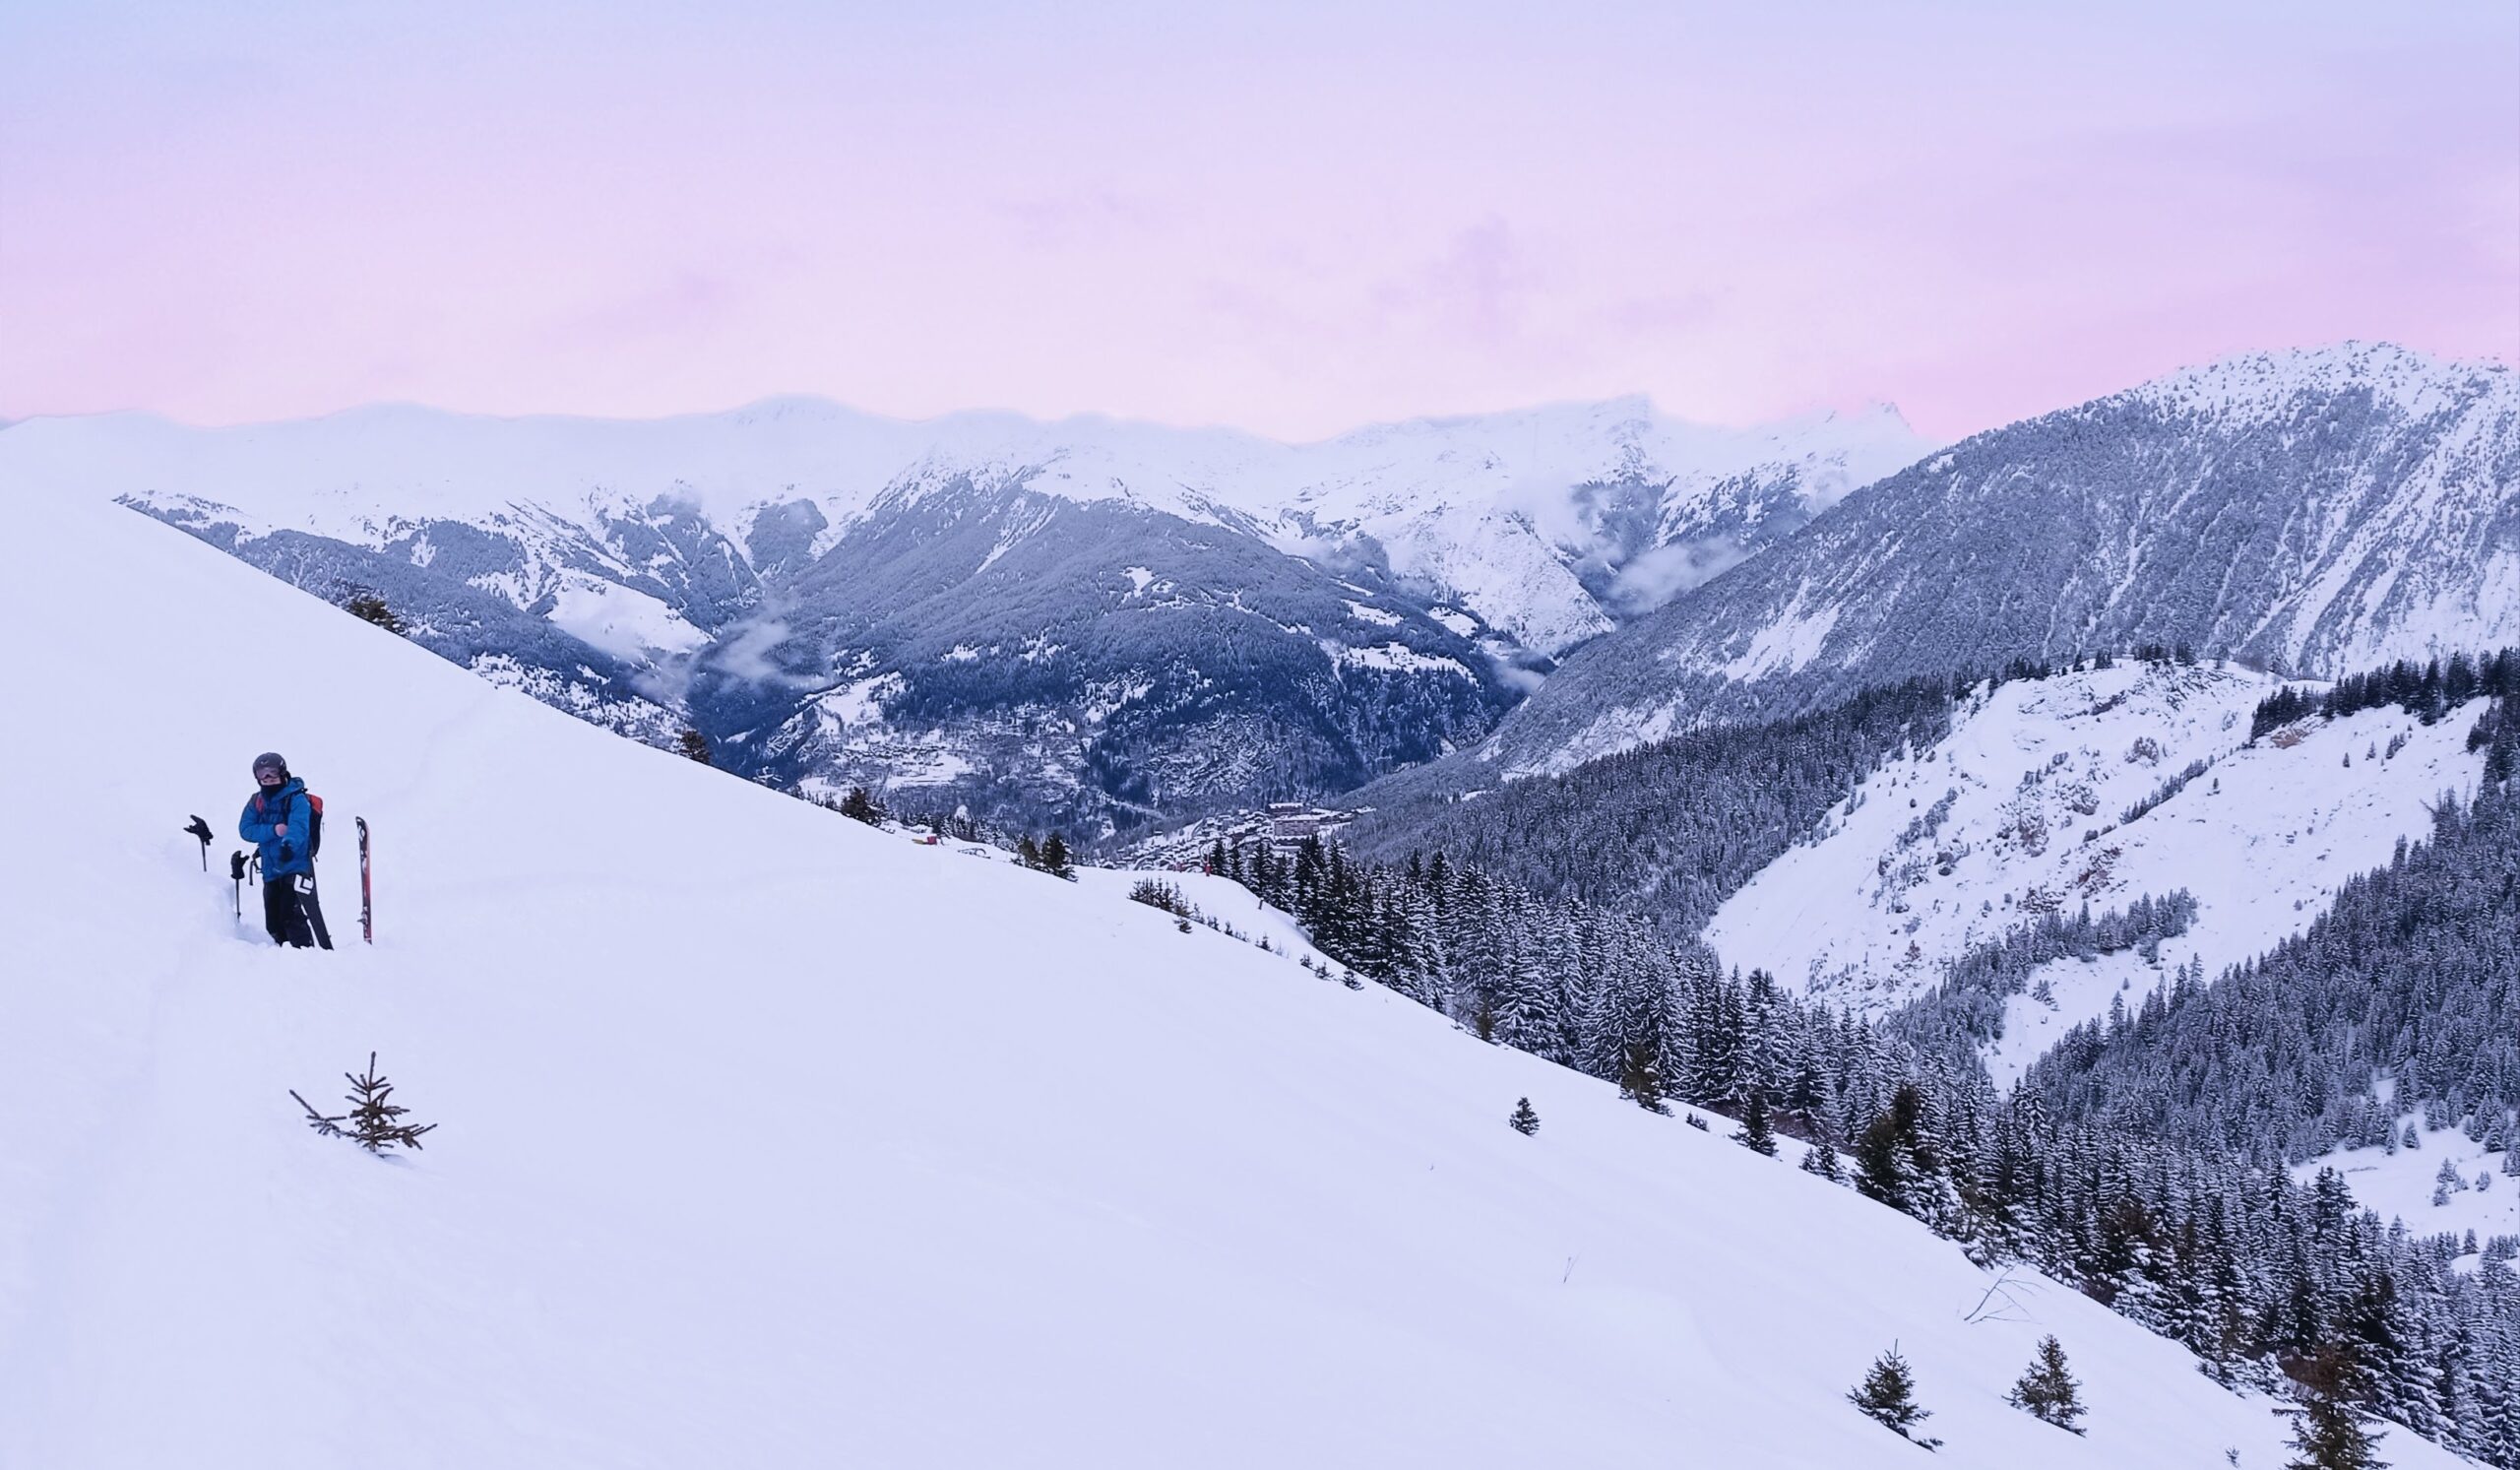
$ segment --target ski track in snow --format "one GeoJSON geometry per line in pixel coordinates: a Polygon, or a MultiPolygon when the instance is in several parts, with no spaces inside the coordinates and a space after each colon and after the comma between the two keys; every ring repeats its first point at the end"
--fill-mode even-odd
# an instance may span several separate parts
{"type": "MultiPolygon", "coordinates": [[[[1915,1366],[1944,1467],[2079,1467],[2280,1463],[2281,1422],[2197,1375],[2187,1355],[2065,1289],[2031,1284],[2023,1320],[1964,1321],[1988,1278],[1910,1219],[1616,1098],[1611,1088],[1473,1039],[1395,995],[1323,983],[1290,962],[1124,900],[1121,873],[1074,884],[891,836],[586,727],[327,608],[165,527],[100,504],[36,497],[0,550],[0,614],[22,635],[23,682],[78,723],[76,801],[10,848],[11,967],[0,987],[0,1462],[48,1470],[769,1466],[1522,1466],[1669,1460],[1759,1467],[1906,1467],[1927,1463],[1842,1399],[1894,1338],[1915,1366]],[[228,886],[176,829],[195,810],[228,833],[252,751],[283,749],[342,822],[364,814],[377,831],[378,945],[277,953],[230,920],[228,886]],[[285,1089],[328,1103],[372,1049],[429,1137],[425,1153],[382,1161],[306,1130],[285,1089]],[[2089,1438],[2065,1436],[2001,1404],[2042,1333],[2061,1335],[2093,1408],[2089,1438]],[[244,677],[277,639],[298,677],[244,677]],[[1503,1126],[1522,1095],[1544,1120],[1536,1139],[1503,1126]],[[99,565],[147,596],[94,597],[99,565]]],[[[7,722],[13,769],[57,770],[66,735],[53,719],[7,722]]],[[[323,867],[335,931],[353,930],[350,871],[338,838],[323,867]]],[[[2402,1470],[2455,1463],[2400,1433],[2385,1447],[2402,1470]]]]}

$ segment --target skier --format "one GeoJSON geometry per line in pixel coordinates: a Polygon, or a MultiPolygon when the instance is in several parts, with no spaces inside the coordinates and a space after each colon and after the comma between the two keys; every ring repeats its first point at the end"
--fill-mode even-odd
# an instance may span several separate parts
{"type": "Polygon", "coordinates": [[[314,850],[320,834],[321,804],[289,771],[282,755],[267,752],[256,757],[252,769],[259,791],[247,803],[240,818],[239,837],[259,846],[266,928],[277,945],[332,947],[317,897],[313,865],[314,850]]]}

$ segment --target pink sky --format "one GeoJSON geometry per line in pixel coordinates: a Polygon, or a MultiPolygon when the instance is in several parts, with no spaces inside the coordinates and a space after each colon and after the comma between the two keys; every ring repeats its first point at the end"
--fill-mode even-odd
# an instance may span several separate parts
{"type": "Polygon", "coordinates": [[[1731,423],[1889,399],[1925,431],[1954,436],[2232,352],[2374,337],[2449,356],[2520,358],[2520,8],[2494,3],[1670,5],[843,6],[444,0],[31,5],[0,0],[0,417],[139,407],[205,423],[296,416],[386,399],[479,411],[654,415],[804,392],[906,416],[990,406],[1048,415],[1084,411],[1310,437],[1373,419],[1641,392],[1682,415],[1731,423]]]}

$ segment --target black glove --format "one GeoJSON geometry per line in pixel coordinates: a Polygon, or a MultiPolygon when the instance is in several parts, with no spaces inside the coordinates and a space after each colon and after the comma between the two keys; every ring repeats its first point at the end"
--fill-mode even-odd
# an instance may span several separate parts
{"type": "Polygon", "coordinates": [[[281,863],[284,865],[294,861],[294,854],[292,846],[286,843],[283,843],[280,849],[280,855],[281,863]]]}

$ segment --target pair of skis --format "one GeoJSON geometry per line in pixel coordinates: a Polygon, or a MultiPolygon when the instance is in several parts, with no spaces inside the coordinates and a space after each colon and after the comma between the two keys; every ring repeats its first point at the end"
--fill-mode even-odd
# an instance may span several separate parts
{"type": "MultiPolygon", "coordinates": [[[[371,858],[371,837],[369,825],[363,816],[354,818],[358,841],[358,862],[361,892],[361,929],[364,942],[373,944],[371,858]]],[[[231,857],[232,909],[236,922],[242,922],[241,891],[247,874],[248,855],[239,849],[231,857]]],[[[203,870],[208,871],[207,857],[214,835],[204,818],[195,813],[183,831],[200,842],[203,870]]]]}

